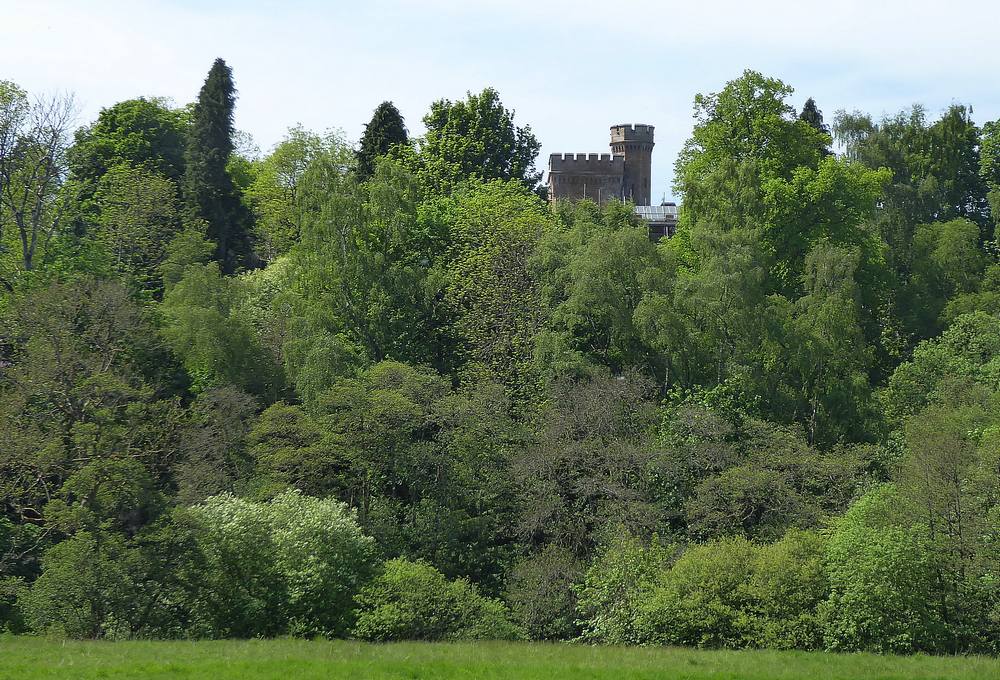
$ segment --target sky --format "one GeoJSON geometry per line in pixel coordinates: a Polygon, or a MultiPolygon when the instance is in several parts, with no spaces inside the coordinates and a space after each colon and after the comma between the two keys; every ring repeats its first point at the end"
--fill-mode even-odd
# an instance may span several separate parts
{"type": "Polygon", "coordinates": [[[232,67],[239,94],[235,122],[265,153],[295,123],[317,131],[336,128],[356,142],[379,102],[392,100],[403,114],[412,135],[423,132],[421,119],[434,99],[458,99],[492,85],[520,125],[529,124],[543,145],[536,165],[545,170],[550,152],[608,152],[609,126],[618,123],[654,124],[653,199],[672,198],[673,162],[691,130],[694,94],[715,92],[749,68],[780,79],[796,89],[788,102],[797,108],[811,95],[831,122],[837,110],[863,111],[879,117],[921,102],[933,117],[953,103],[972,104],[976,122],[1000,119],[1000,2],[965,0],[841,0],[837,3],[781,0],[675,2],[663,0],[431,0],[408,2],[401,0],[0,0],[0,79],[12,80],[37,96],[71,91],[78,102],[80,126],[91,122],[102,108],[138,96],[168,97],[179,106],[194,100],[213,59],[221,56],[232,67]]]}

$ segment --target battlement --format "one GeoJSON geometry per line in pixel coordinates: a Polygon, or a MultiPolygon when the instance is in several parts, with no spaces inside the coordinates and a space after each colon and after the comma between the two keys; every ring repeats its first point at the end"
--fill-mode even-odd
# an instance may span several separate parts
{"type": "Polygon", "coordinates": [[[612,144],[626,142],[646,143],[653,144],[654,134],[654,126],[645,124],[628,124],[622,123],[610,127],[612,144]]]}
{"type": "Polygon", "coordinates": [[[624,156],[605,153],[590,153],[568,154],[552,153],[549,159],[549,172],[588,172],[604,174],[619,174],[623,172],[624,166],[624,156]]]}

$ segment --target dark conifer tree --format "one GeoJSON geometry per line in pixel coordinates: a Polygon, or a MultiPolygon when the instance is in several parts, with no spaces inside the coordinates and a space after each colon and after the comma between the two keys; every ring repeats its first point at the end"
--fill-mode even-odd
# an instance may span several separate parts
{"type": "MultiPolygon", "coordinates": [[[[817,130],[829,136],[830,132],[829,127],[825,124],[821,110],[819,110],[814,99],[810,96],[807,100],[798,118],[807,123],[817,130]]],[[[821,147],[821,155],[825,157],[833,154],[827,145],[821,147]]]]}
{"type": "Polygon", "coordinates": [[[374,172],[377,158],[386,154],[396,145],[408,143],[408,136],[404,121],[400,113],[390,100],[380,104],[376,109],[371,120],[366,126],[357,155],[357,176],[363,181],[371,177],[374,172]]]}
{"type": "Polygon", "coordinates": [[[250,255],[250,241],[248,233],[249,216],[227,171],[227,163],[233,150],[233,117],[236,95],[231,68],[220,58],[215,60],[202,88],[194,108],[185,156],[186,165],[183,189],[187,216],[192,219],[203,219],[207,224],[207,235],[216,245],[215,255],[224,273],[231,274],[247,262],[250,255]]]}

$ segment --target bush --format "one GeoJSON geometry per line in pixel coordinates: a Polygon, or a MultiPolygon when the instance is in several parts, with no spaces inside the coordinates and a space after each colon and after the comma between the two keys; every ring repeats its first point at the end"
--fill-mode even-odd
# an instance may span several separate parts
{"type": "Polygon", "coordinates": [[[201,622],[200,634],[216,637],[290,634],[337,636],[346,634],[353,623],[353,598],[374,571],[375,551],[372,539],[362,534],[352,511],[336,500],[314,498],[289,490],[268,503],[256,503],[226,495],[215,497],[187,511],[194,524],[205,571],[196,604],[196,619],[201,622]]]}
{"type": "Polygon", "coordinates": [[[583,574],[583,565],[569,550],[550,544],[538,554],[523,560],[513,569],[507,593],[507,599],[517,620],[525,629],[532,639],[568,639],[576,636],[579,631],[575,621],[577,598],[574,590],[583,574]]]}
{"type": "Polygon", "coordinates": [[[707,647],[740,647],[746,644],[747,633],[752,629],[750,584],[757,555],[757,547],[743,537],[733,537],[706,544],[691,546],[668,571],[663,572],[636,615],[636,642],[707,647]]]}
{"type": "Polygon", "coordinates": [[[646,584],[638,589],[634,598],[631,642],[716,647],[814,648],[820,645],[822,637],[816,609],[828,593],[823,567],[824,539],[816,533],[792,530],[779,541],[761,546],[738,536],[690,547],[669,569],[662,566],[654,578],[644,574],[646,584]]]}
{"type": "Polygon", "coordinates": [[[125,547],[118,537],[80,532],[45,551],[42,560],[42,575],[18,597],[17,606],[31,630],[75,638],[129,637],[129,622],[138,598],[134,582],[123,566],[125,547]]]}
{"type": "Polygon", "coordinates": [[[926,538],[927,529],[920,525],[906,527],[893,522],[892,518],[901,501],[893,485],[883,485],[870,492],[856,503],[837,523],[826,556],[831,592],[821,611],[826,646],[832,650],[861,650],[890,653],[938,650],[944,641],[946,630],[935,603],[939,601],[935,586],[935,573],[940,566],[932,546],[926,538]]]}
{"type": "Polygon", "coordinates": [[[383,573],[362,590],[357,597],[359,613],[354,630],[355,637],[371,641],[414,640],[436,641],[441,640],[524,639],[524,632],[512,622],[505,606],[497,600],[482,597],[472,585],[464,580],[449,581],[438,571],[426,563],[395,559],[386,563],[383,573]]]}
{"type": "Polygon", "coordinates": [[[752,577],[748,587],[754,621],[746,642],[749,646],[782,649],[815,649],[822,646],[822,629],[816,609],[828,597],[829,589],[824,562],[826,539],[816,532],[791,530],[780,541],[759,547],[754,561],[752,577]]]}
{"type": "Polygon", "coordinates": [[[587,571],[579,595],[578,611],[582,620],[584,640],[614,644],[631,644],[639,641],[635,623],[638,612],[660,574],[668,568],[675,551],[672,546],[663,546],[656,539],[648,546],[632,536],[624,535],[619,539],[604,545],[587,571]]]}

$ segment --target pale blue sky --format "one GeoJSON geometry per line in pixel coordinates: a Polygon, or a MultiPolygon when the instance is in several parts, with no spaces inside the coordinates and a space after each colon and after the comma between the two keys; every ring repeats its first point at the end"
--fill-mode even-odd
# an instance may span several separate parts
{"type": "Polygon", "coordinates": [[[543,144],[538,166],[544,169],[550,152],[608,152],[608,126],[623,121],[656,125],[653,200],[670,193],[675,155],[690,131],[694,93],[714,91],[749,67],[780,78],[797,89],[791,101],[797,107],[813,95],[829,121],[838,109],[861,109],[881,116],[920,101],[933,116],[953,102],[973,104],[977,122],[1000,118],[1000,3],[966,0],[939,2],[889,0],[710,2],[547,0],[369,0],[365,2],[187,0],[0,0],[0,78],[13,80],[34,93],[72,90],[81,104],[80,124],[93,120],[100,108],[134,96],[167,96],[179,104],[193,100],[214,57],[222,56],[233,68],[240,95],[235,122],[266,151],[295,122],[312,129],[340,128],[355,141],[377,103],[389,98],[400,108],[412,133],[422,132],[420,120],[432,101],[493,85],[521,124],[529,123],[543,144]]]}

